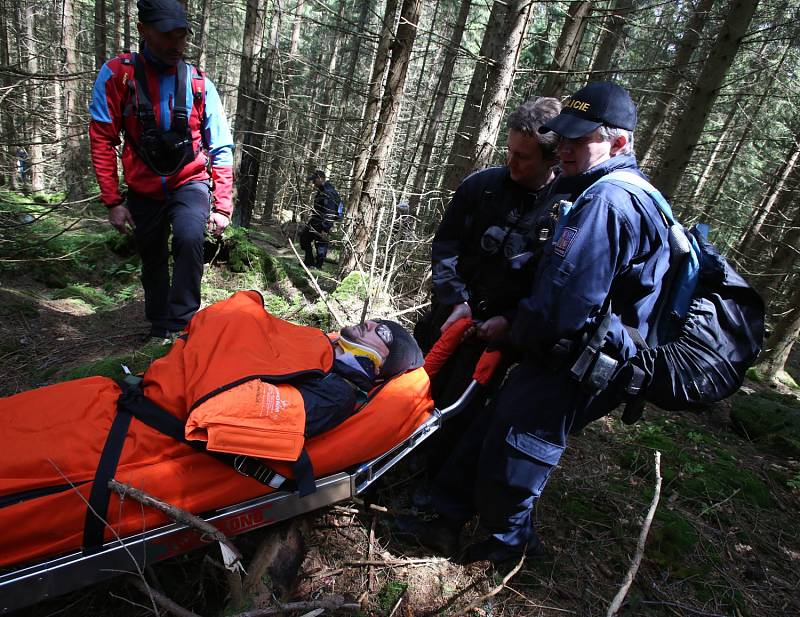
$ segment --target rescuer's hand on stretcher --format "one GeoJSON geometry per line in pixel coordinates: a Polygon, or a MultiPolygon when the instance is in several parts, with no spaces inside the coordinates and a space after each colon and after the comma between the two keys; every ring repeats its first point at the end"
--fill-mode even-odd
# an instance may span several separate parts
{"type": "Polygon", "coordinates": [[[458,320],[465,317],[471,320],[472,316],[471,309],[467,302],[462,302],[454,306],[449,316],[440,329],[440,332],[443,333],[458,320]]]}

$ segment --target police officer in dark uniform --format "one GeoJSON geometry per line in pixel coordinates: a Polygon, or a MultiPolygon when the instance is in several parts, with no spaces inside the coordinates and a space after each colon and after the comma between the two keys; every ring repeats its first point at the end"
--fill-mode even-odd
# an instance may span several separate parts
{"type": "Polygon", "coordinates": [[[633,131],[636,121],[636,108],[625,90],[611,82],[593,82],[567,99],[560,114],[540,129],[560,135],[558,151],[562,172],[552,191],[570,195],[572,203],[562,201],[557,226],[539,261],[530,295],[519,304],[509,339],[521,355],[521,362],[510,372],[496,398],[491,413],[480,414],[435,480],[434,504],[441,517],[420,534],[424,543],[442,547],[434,538],[456,538],[460,527],[477,511],[489,538],[467,548],[463,561],[488,560],[496,562],[542,552],[542,546],[532,526],[532,509],[565,448],[568,435],[612,410],[620,401],[620,393],[604,386],[616,376],[617,368],[636,353],[636,337],[646,336],[656,317],[654,308],[661,294],[661,283],[670,263],[667,229],[651,199],[640,201],[618,185],[606,182],[590,188],[600,177],[619,169],[640,175],[633,152],[633,131]]]}
{"type": "Polygon", "coordinates": [[[326,181],[326,176],[322,170],[316,170],[308,176],[307,181],[312,183],[317,189],[311,217],[300,234],[300,243],[305,252],[305,264],[310,267],[323,267],[329,246],[329,235],[335,221],[342,216],[341,207],[342,203],[339,195],[331,183],[326,181]]]}
{"type": "MultiPolygon", "coordinates": [[[[432,383],[432,394],[438,407],[443,408],[457,400],[471,380],[476,363],[488,344],[505,339],[517,304],[528,293],[540,234],[539,223],[548,210],[542,203],[554,178],[556,135],[537,133],[540,127],[559,113],[561,104],[555,98],[539,98],[524,103],[508,116],[507,164],[476,172],[463,181],[454,194],[432,241],[432,308],[415,326],[415,336],[426,353],[442,333],[462,316],[476,321],[456,352],[441,369],[432,383]]],[[[496,369],[494,382],[454,419],[449,421],[418,453],[425,456],[428,471],[432,476],[469,426],[473,415],[484,406],[485,397],[500,381],[510,361],[496,369]]],[[[420,482],[412,497],[415,507],[430,506],[431,489],[427,482],[420,482]]]]}
{"type": "Polygon", "coordinates": [[[462,346],[457,357],[445,367],[434,385],[434,395],[438,404],[447,405],[461,392],[468,381],[476,361],[488,341],[501,339],[507,331],[517,303],[528,292],[538,231],[536,226],[544,210],[540,204],[554,177],[556,135],[538,133],[538,129],[560,112],[560,104],[555,98],[540,98],[523,103],[508,117],[507,164],[476,172],[463,181],[456,191],[435,234],[432,244],[432,265],[433,293],[431,312],[415,329],[415,335],[426,352],[441,334],[462,316],[476,320],[473,340],[462,346]]]}

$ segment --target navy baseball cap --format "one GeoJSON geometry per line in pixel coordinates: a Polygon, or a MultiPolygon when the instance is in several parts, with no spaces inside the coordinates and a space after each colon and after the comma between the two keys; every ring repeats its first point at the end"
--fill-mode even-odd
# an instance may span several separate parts
{"type": "Polygon", "coordinates": [[[137,0],[138,20],[153,27],[160,32],[164,33],[177,29],[185,29],[191,31],[184,6],[175,0],[137,0]]]}
{"type": "Polygon", "coordinates": [[[612,82],[593,82],[579,90],[564,101],[560,114],[543,125],[537,130],[541,133],[552,131],[566,138],[575,139],[586,135],[603,125],[634,131],[637,119],[636,107],[625,89],[612,82]]]}

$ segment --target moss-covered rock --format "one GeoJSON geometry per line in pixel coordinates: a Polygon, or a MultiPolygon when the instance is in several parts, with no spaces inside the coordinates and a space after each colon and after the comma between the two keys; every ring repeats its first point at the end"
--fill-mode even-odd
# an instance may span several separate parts
{"type": "Polygon", "coordinates": [[[263,287],[267,287],[284,278],[286,273],[282,265],[264,249],[253,243],[249,238],[245,230],[239,230],[234,234],[225,238],[228,268],[233,272],[238,273],[254,272],[260,275],[263,287]]]}
{"type": "Polygon", "coordinates": [[[800,403],[795,397],[771,392],[766,392],[761,394],[739,395],[734,397],[731,412],[731,421],[734,431],[779,455],[790,458],[800,457],[800,403]]]}
{"type": "Polygon", "coordinates": [[[101,290],[84,284],[72,284],[56,291],[51,295],[55,299],[79,299],[95,309],[105,309],[113,307],[115,303],[114,300],[101,290]]]}

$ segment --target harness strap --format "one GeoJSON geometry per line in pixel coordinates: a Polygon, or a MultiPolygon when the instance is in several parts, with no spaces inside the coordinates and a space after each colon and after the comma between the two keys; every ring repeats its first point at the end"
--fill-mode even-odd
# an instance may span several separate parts
{"type": "Polygon", "coordinates": [[[113,478],[117,468],[125,440],[132,418],[131,414],[123,410],[119,406],[107,438],[95,473],[87,507],[82,545],[84,555],[96,553],[103,546],[103,536],[110,497],[109,480],[113,478]]]}
{"type": "MultiPolygon", "coordinates": [[[[129,428],[133,417],[161,433],[190,446],[198,451],[203,452],[232,467],[241,474],[252,478],[271,488],[279,488],[285,479],[255,458],[209,451],[205,447],[205,442],[185,440],[184,423],[146,397],[138,384],[119,381],[122,392],[117,402],[117,411],[100,457],[89,496],[83,536],[83,553],[87,555],[97,552],[102,546],[110,495],[108,483],[115,475],[129,428]]],[[[300,497],[314,492],[313,467],[305,447],[298,460],[293,465],[300,497]]]]}

